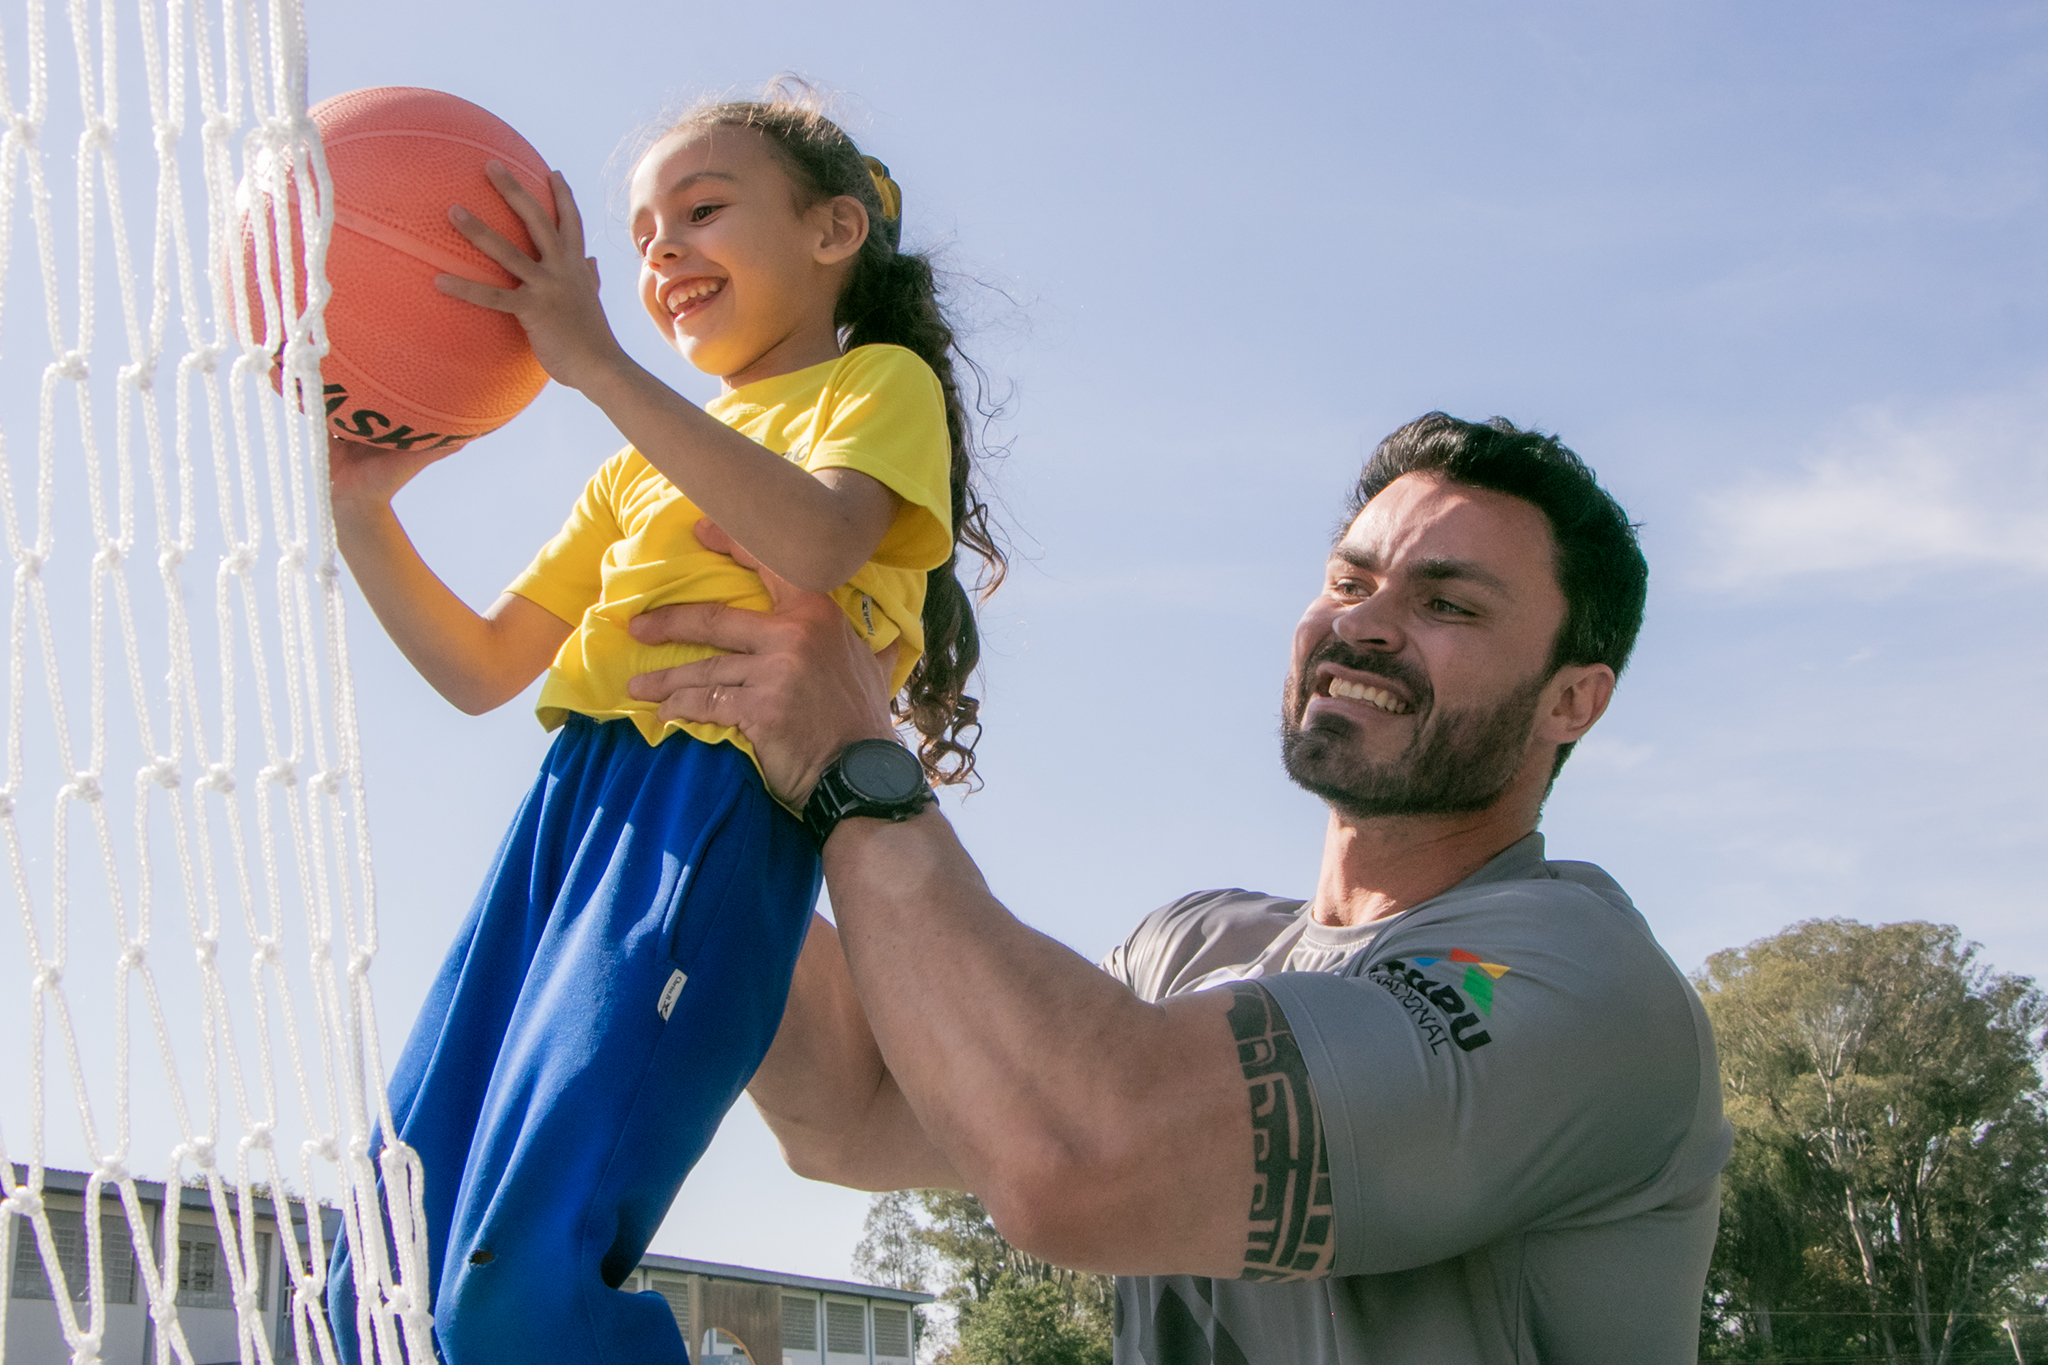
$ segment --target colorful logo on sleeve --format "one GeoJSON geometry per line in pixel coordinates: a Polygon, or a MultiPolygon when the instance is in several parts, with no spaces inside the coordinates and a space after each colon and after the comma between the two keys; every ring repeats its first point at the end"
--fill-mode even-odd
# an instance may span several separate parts
{"type": "Polygon", "coordinates": [[[1445,956],[1417,956],[1409,960],[1389,959],[1370,966],[1367,975],[1392,993],[1416,1022],[1434,1055],[1446,1041],[1469,1053],[1491,1041],[1490,1034],[1481,1024],[1493,1014],[1496,983],[1512,970],[1508,965],[1485,961],[1474,953],[1458,947],[1445,956]],[[1456,986],[1439,978],[1444,973],[1458,978],[1456,986]]]}

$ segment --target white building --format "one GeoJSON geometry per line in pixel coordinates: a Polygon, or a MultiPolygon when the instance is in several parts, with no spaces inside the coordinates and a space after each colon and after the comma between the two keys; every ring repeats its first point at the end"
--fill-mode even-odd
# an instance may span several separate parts
{"type": "Polygon", "coordinates": [[[770,1365],[779,1358],[783,1365],[912,1365],[917,1306],[932,1301],[932,1295],[844,1281],[821,1279],[649,1253],[625,1288],[653,1290],[666,1298],[690,1349],[694,1365],[718,1365],[724,1359],[770,1365]]]}
{"type": "MultiPolygon", "coordinates": [[[[927,1294],[660,1255],[648,1254],[623,1288],[658,1293],[668,1304],[698,1365],[913,1365],[916,1306],[933,1301],[927,1294]]],[[[196,1362],[207,1365],[238,1360],[236,1320],[219,1233],[205,1189],[181,1189],[175,1229],[179,1245],[179,1318],[196,1362]]],[[[71,1358],[33,1231],[22,1218],[0,1216],[0,1264],[8,1269],[4,1365],[65,1365],[71,1358]]],[[[101,1249],[107,1320],[100,1357],[104,1365],[148,1365],[155,1360],[154,1332],[126,1218],[115,1199],[101,1204],[101,1249]]],[[[256,1200],[253,1234],[261,1273],[257,1296],[266,1338],[279,1361],[296,1358],[289,1316],[289,1276],[271,1202],[256,1200]]],[[[48,1169],[43,1190],[65,1279],[82,1314],[88,1274],[83,1216],[84,1175],[48,1169]]],[[[162,1248],[166,1234],[162,1185],[137,1181],[153,1245],[162,1248]]],[[[340,1213],[322,1209],[323,1236],[331,1248],[340,1230],[340,1213]]],[[[299,1247],[308,1245],[302,1206],[289,1208],[299,1247]]],[[[17,1166],[13,1182],[24,1182],[28,1172],[17,1166]]]]}
{"type": "MultiPolygon", "coordinates": [[[[226,1262],[207,1190],[182,1188],[175,1225],[179,1256],[178,1315],[195,1362],[235,1361],[238,1357],[237,1325],[226,1262]]],[[[6,1365],[63,1365],[71,1359],[33,1229],[21,1217],[0,1218],[0,1265],[7,1267],[6,1365]]],[[[99,1209],[106,1312],[100,1359],[107,1365],[144,1365],[155,1360],[154,1331],[127,1220],[111,1186],[99,1209]]],[[[85,1312],[89,1268],[83,1214],[84,1174],[46,1169],[43,1194],[65,1280],[81,1318],[85,1312]]],[[[271,1201],[255,1200],[254,1245],[261,1271],[256,1295],[266,1335],[277,1358],[290,1359],[295,1354],[289,1318],[289,1279],[271,1201]]],[[[163,1186],[155,1182],[137,1181],[152,1245],[162,1251],[167,1233],[163,1186]]],[[[340,1213],[323,1209],[323,1231],[329,1247],[340,1230],[340,1213]]],[[[300,1248],[308,1246],[302,1206],[289,1210],[300,1248]]],[[[28,1171],[16,1166],[13,1184],[25,1182],[28,1171]]]]}

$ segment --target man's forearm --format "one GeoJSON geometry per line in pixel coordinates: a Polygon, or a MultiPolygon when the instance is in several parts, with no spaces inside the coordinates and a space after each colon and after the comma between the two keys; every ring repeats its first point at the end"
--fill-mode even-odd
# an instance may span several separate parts
{"type": "Polygon", "coordinates": [[[1055,941],[1018,922],[995,900],[942,816],[929,811],[902,824],[860,819],[845,821],[826,847],[826,863],[846,964],[882,1058],[918,1124],[1015,1242],[1066,1265],[1124,1272],[1238,1273],[1251,1183],[1251,1132],[1224,997],[1206,996],[1152,1006],[1055,941]],[[1190,1185],[1211,1193],[1243,1185],[1243,1194],[1189,1200],[1190,1185]]]}
{"type": "Polygon", "coordinates": [[[798,1175],[856,1188],[878,1190],[961,1186],[959,1177],[921,1129],[883,1063],[849,976],[837,933],[829,922],[815,914],[794,974],[788,1005],[771,1049],[748,1086],[749,1095],[782,1146],[786,1162],[798,1175]]]}

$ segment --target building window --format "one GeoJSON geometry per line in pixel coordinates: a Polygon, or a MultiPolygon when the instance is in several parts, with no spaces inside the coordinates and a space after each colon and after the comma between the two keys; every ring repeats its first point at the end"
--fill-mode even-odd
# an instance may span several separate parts
{"type": "Polygon", "coordinates": [[[858,1304],[828,1302],[826,1306],[826,1332],[828,1353],[866,1355],[866,1339],[863,1307],[858,1304]]]}
{"type": "MultiPolygon", "coordinates": [[[[221,1245],[217,1229],[211,1223],[181,1226],[178,1244],[178,1289],[176,1300],[177,1306],[204,1309],[234,1309],[234,1293],[226,1252],[221,1245]]],[[[271,1238],[268,1232],[257,1232],[254,1236],[257,1263],[256,1306],[258,1312],[268,1309],[267,1288],[271,1238]]]]}
{"type": "Polygon", "coordinates": [[[816,1300],[786,1295],[781,1298],[781,1340],[785,1350],[816,1351],[817,1345],[816,1300]]]}
{"type": "MultiPolygon", "coordinates": [[[[107,1304],[131,1304],[135,1301],[138,1273],[126,1217],[101,1217],[100,1222],[101,1257],[107,1304]]],[[[48,1209],[48,1216],[61,1270],[70,1300],[84,1302],[90,1293],[84,1218],[80,1210],[48,1209]]],[[[33,1226],[25,1222],[17,1229],[11,1291],[15,1298],[53,1300],[53,1283],[45,1272],[33,1226]]]]}
{"type": "Polygon", "coordinates": [[[688,1281],[678,1278],[649,1274],[649,1287],[666,1301],[685,1343],[691,1339],[690,1295],[688,1281]]]}
{"type": "Polygon", "coordinates": [[[876,1356],[909,1357],[911,1353],[909,1314],[905,1309],[877,1305],[872,1308],[874,1324],[875,1352],[876,1356]]]}

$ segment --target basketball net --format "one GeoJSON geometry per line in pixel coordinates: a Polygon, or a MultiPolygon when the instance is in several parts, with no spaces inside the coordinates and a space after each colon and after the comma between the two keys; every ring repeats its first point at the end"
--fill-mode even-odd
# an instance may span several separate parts
{"type": "Polygon", "coordinates": [[[125,1220],[157,1362],[199,1365],[180,1319],[180,1192],[204,1190],[235,1309],[240,1360],[337,1361],[322,1305],[330,1246],[321,1207],[339,1207],[353,1256],[364,1361],[433,1360],[419,1162],[400,1144],[370,1155],[373,1123],[392,1131],[367,974],[379,948],[363,782],[328,491],[323,411],[279,399],[269,374],[281,354],[285,389],[319,393],[331,204],[324,156],[306,111],[304,23],[298,0],[27,0],[26,15],[0,16],[0,491],[0,521],[13,562],[0,783],[0,839],[22,947],[0,953],[0,1207],[0,1357],[10,1315],[47,1306],[18,1297],[21,1239],[33,1237],[72,1362],[100,1361],[111,1319],[105,1262],[125,1220]],[[256,271],[243,270],[236,194],[283,193],[287,177],[319,198],[304,241],[258,240],[256,271]],[[288,1334],[263,1320],[259,1217],[279,1231],[288,1334]],[[47,1171],[86,1171],[84,1206],[49,1196],[47,1171]],[[166,1182],[158,1228],[137,1180],[166,1182]],[[68,187],[49,179],[75,145],[77,175],[68,187]],[[59,1240],[81,1218],[85,1254],[59,1240]]]}

